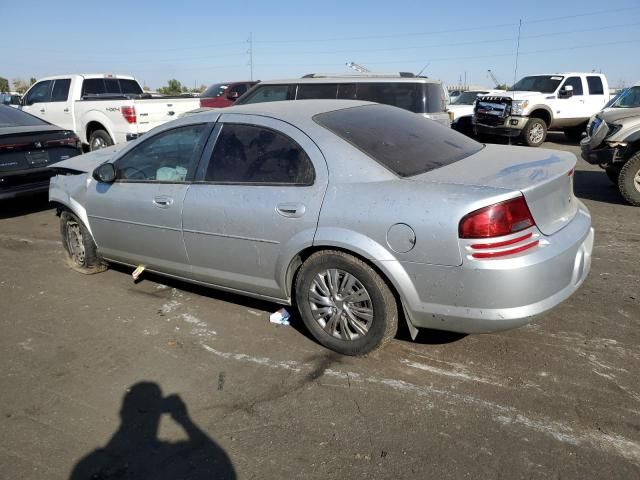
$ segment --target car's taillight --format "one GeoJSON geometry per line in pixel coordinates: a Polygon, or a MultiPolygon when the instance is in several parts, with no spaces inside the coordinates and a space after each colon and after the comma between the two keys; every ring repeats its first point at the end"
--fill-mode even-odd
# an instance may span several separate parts
{"type": "Polygon", "coordinates": [[[123,116],[128,123],[132,124],[136,123],[137,119],[136,110],[135,111],[135,106],[122,106],[121,108],[121,112],[123,116]]]}
{"type": "MultiPolygon", "coordinates": [[[[492,205],[467,214],[459,223],[459,238],[464,239],[488,239],[507,236],[534,226],[535,222],[523,196],[514,199],[492,205]]],[[[467,248],[471,251],[471,257],[478,259],[487,259],[512,255],[528,250],[539,245],[539,240],[535,239],[532,231],[516,237],[492,242],[488,241],[468,244],[467,248]]]]}
{"type": "Polygon", "coordinates": [[[525,229],[535,225],[535,222],[531,214],[523,196],[514,199],[488,206],[467,214],[460,222],[459,227],[459,236],[463,239],[486,238],[505,236],[525,229]]]}
{"type": "Polygon", "coordinates": [[[70,134],[68,137],[60,139],[50,140],[45,142],[45,146],[49,147],[56,146],[72,146],[78,149],[81,145],[80,139],[74,134],[70,134]]]}

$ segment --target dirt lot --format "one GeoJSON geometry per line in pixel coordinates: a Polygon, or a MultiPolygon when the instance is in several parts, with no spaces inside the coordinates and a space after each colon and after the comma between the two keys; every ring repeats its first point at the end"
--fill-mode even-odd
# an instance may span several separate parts
{"type": "MultiPolygon", "coordinates": [[[[383,351],[367,358],[345,358],[332,354],[309,339],[297,321],[292,327],[275,327],[267,319],[276,306],[156,277],[134,284],[126,268],[82,277],[65,266],[58,236],[58,220],[42,198],[2,204],[0,214],[0,477],[26,480],[80,478],[91,468],[103,468],[101,479],[120,478],[139,467],[155,472],[151,478],[573,478],[640,479],[640,209],[624,205],[603,172],[580,161],[575,175],[576,191],[591,209],[596,236],[592,273],[582,288],[561,307],[524,328],[493,335],[462,336],[426,331],[413,343],[401,335],[383,351]]],[[[564,144],[563,137],[554,135],[548,146],[578,152],[578,147],[564,144]]]]}

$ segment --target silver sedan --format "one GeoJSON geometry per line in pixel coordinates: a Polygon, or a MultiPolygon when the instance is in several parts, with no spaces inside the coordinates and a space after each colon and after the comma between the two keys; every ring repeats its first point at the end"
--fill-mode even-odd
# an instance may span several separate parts
{"type": "Polygon", "coordinates": [[[310,100],[238,106],[192,115],[160,126],[134,142],[80,156],[57,165],[58,175],[51,180],[50,198],[59,208],[63,241],[70,266],[84,273],[101,271],[111,262],[133,266],[144,265],[147,270],[207,286],[295,306],[309,331],[321,344],[343,354],[360,355],[381,347],[395,335],[399,319],[404,319],[414,337],[421,327],[468,333],[488,332],[520,326],[566,299],[582,284],[589,271],[594,235],[588,210],[573,194],[574,155],[557,151],[481,144],[436,123],[394,107],[363,102],[310,100]]]}

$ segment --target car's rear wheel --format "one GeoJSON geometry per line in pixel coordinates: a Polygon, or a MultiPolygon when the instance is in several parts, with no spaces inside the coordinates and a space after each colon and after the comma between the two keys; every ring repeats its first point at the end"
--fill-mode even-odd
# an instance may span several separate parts
{"type": "Polygon", "coordinates": [[[533,147],[537,147],[543,144],[546,138],[547,134],[547,128],[546,124],[542,119],[533,117],[529,119],[522,133],[523,140],[527,146],[533,147]]]}
{"type": "Polygon", "coordinates": [[[640,206],[640,152],[637,152],[623,165],[620,171],[618,183],[619,190],[626,201],[635,206],[640,206]]]}
{"type": "Polygon", "coordinates": [[[84,274],[92,274],[101,272],[106,270],[107,266],[100,258],[97,252],[97,248],[91,234],[81,221],[72,213],[68,211],[63,211],[60,216],[60,226],[67,264],[73,269],[84,274]]]}
{"type": "Polygon", "coordinates": [[[393,294],[387,284],[373,268],[360,259],[341,251],[322,251],[313,254],[304,262],[297,274],[295,287],[295,296],[298,309],[306,326],[315,339],[324,346],[344,355],[364,355],[382,347],[396,335],[398,321],[398,308],[393,294]]]}
{"type": "Polygon", "coordinates": [[[107,132],[104,130],[99,129],[92,132],[89,139],[89,147],[90,151],[98,150],[113,145],[113,141],[107,132]]]}

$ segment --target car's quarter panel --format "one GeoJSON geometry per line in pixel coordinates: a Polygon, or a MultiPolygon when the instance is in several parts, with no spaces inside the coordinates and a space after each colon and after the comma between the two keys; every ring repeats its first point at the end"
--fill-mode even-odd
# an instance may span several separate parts
{"type": "Polygon", "coordinates": [[[286,299],[288,289],[285,284],[286,272],[290,262],[298,252],[312,244],[322,203],[328,180],[326,163],[322,153],[312,140],[297,128],[287,123],[267,117],[232,114],[222,114],[219,124],[251,125],[263,127],[280,132],[296,142],[305,152],[311,161],[315,170],[315,178],[311,186],[291,185],[226,184],[210,182],[194,183],[187,193],[184,204],[183,225],[184,238],[193,272],[193,276],[196,280],[278,299],[286,299]],[[288,205],[297,208],[299,214],[289,217],[278,211],[288,205]]]}

